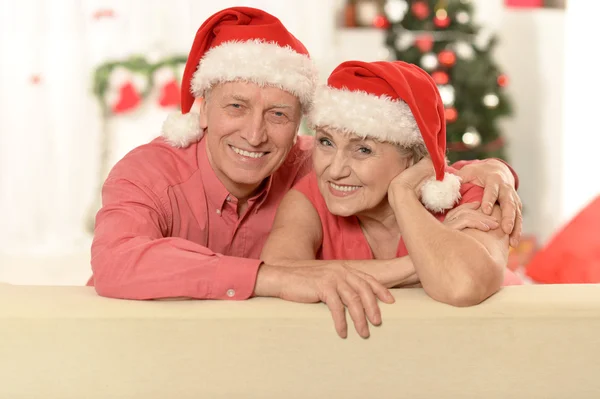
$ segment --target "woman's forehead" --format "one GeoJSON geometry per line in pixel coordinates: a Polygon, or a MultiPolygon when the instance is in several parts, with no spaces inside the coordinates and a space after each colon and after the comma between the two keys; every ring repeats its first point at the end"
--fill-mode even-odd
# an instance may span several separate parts
{"type": "Polygon", "coordinates": [[[342,129],[332,128],[334,127],[325,126],[327,127],[319,127],[316,132],[327,135],[334,139],[338,139],[346,141],[351,143],[362,142],[368,142],[376,144],[388,144],[390,143],[385,143],[374,138],[359,134],[359,133],[342,129]]]}

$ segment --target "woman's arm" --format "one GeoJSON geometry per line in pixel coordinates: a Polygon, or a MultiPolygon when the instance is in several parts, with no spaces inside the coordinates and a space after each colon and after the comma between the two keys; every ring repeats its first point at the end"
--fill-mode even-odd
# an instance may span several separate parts
{"type": "Polygon", "coordinates": [[[267,263],[276,260],[288,259],[293,260],[314,260],[322,242],[322,232],[321,221],[317,212],[313,205],[304,194],[292,188],[284,197],[278,208],[271,232],[262,250],[261,259],[267,263]]]}
{"type": "Polygon", "coordinates": [[[401,258],[385,260],[315,260],[318,251],[322,243],[322,227],[320,218],[315,208],[305,195],[298,191],[292,189],[286,195],[279,206],[272,230],[261,254],[261,258],[266,264],[275,266],[304,267],[331,265],[340,265],[351,268],[370,275],[387,287],[393,287],[416,284],[418,280],[412,262],[408,256],[401,258]]]}
{"type": "MultiPolygon", "coordinates": [[[[425,291],[434,299],[457,306],[471,306],[481,302],[496,292],[501,287],[508,254],[508,236],[500,229],[482,231],[473,229],[455,230],[440,222],[424,208],[417,196],[420,186],[432,173],[431,160],[425,160],[402,173],[390,186],[388,193],[391,206],[394,210],[402,235],[417,273],[425,291]]],[[[491,215],[499,220],[501,213],[499,206],[495,206],[491,215]]]]}

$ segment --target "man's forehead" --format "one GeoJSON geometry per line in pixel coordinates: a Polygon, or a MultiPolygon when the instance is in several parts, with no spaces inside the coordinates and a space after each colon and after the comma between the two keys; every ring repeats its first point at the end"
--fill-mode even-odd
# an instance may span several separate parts
{"type": "Polygon", "coordinates": [[[285,107],[300,107],[299,99],[289,92],[273,86],[262,86],[251,82],[239,81],[234,81],[216,84],[213,89],[221,94],[225,98],[238,100],[239,101],[250,102],[258,100],[262,100],[270,104],[285,107]]]}

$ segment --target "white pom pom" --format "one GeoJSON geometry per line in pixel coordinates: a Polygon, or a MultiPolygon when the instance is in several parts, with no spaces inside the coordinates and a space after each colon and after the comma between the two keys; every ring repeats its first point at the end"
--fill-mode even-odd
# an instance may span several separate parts
{"type": "Polygon", "coordinates": [[[421,192],[421,201],[425,206],[428,209],[436,213],[439,213],[445,210],[453,208],[460,199],[461,197],[460,193],[461,181],[459,177],[446,172],[443,181],[437,181],[434,176],[427,182],[424,185],[421,192]]]}
{"type": "Polygon", "coordinates": [[[195,142],[201,139],[204,133],[199,124],[199,114],[194,112],[190,112],[186,114],[176,113],[170,114],[163,124],[162,131],[162,135],[167,142],[173,146],[182,148],[187,147],[190,143],[195,142]]]}

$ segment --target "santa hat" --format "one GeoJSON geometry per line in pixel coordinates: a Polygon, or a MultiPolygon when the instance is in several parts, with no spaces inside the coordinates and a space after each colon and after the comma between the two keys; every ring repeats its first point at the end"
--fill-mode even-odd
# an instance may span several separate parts
{"type": "Polygon", "coordinates": [[[435,83],[428,73],[414,65],[399,61],[391,62],[380,61],[371,63],[356,61],[348,61],[339,65],[330,75],[327,86],[317,89],[311,110],[308,116],[309,122],[313,127],[327,127],[408,147],[421,143],[426,146],[435,169],[435,176],[422,187],[421,200],[426,207],[432,211],[437,212],[452,208],[460,198],[460,179],[456,176],[445,172],[446,164],[446,129],[443,103],[435,83]]]}
{"type": "Polygon", "coordinates": [[[309,106],[315,91],[318,74],[307,50],[302,43],[291,34],[277,18],[261,10],[247,7],[233,7],[221,11],[208,18],[197,31],[186,65],[182,79],[181,98],[181,113],[170,115],[163,125],[162,135],[173,146],[184,147],[202,138],[203,132],[199,125],[199,115],[190,111],[196,97],[202,97],[215,84],[239,80],[277,87],[296,96],[306,110],[309,106]]]}

